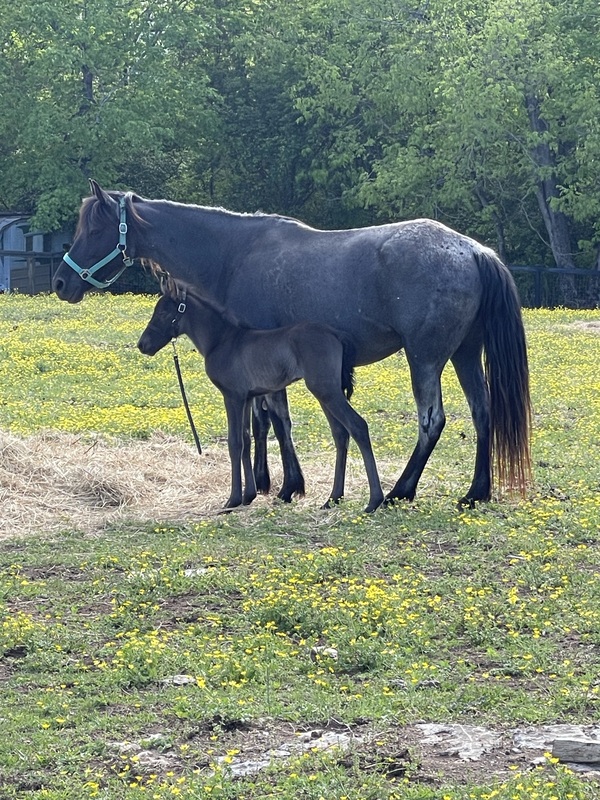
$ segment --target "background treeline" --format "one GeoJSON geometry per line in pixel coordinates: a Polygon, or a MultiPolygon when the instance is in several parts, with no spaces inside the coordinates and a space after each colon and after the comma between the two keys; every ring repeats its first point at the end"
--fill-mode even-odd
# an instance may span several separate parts
{"type": "Polygon", "coordinates": [[[0,206],[35,213],[36,224],[47,230],[73,223],[90,175],[108,187],[133,189],[141,194],[252,211],[259,209],[293,215],[319,227],[346,227],[419,216],[435,217],[496,247],[507,262],[599,268],[600,212],[600,5],[594,0],[145,0],[0,0],[0,206]]]}

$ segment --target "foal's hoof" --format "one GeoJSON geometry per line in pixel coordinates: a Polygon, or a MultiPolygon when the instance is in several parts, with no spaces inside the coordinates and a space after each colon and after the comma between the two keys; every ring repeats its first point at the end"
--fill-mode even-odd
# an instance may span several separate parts
{"type": "Polygon", "coordinates": [[[401,496],[403,497],[398,496],[390,495],[385,496],[382,504],[386,507],[394,507],[406,502],[412,502],[414,499],[414,494],[409,497],[401,496]]]}
{"type": "Polygon", "coordinates": [[[334,498],[330,497],[321,507],[323,509],[331,509],[339,505],[342,498],[334,498]]]}
{"type": "Polygon", "coordinates": [[[257,496],[257,493],[253,493],[255,494],[250,494],[246,495],[246,494],[243,496],[242,505],[247,506],[251,504],[257,496]]]}
{"type": "Polygon", "coordinates": [[[218,514],[224,514],[229,513],[237,508],[241,507],[242,503],[241,500],[233,500],[230,498],[226,503],[223,508],[219,510],[218,514]]]}
{"type": "Polygon", "coordinates": [[[370,502],[364,510],[364,513],[368,514],[373,513],[380,507],[385,504],[383,497],[381,500],[370,502]]]}

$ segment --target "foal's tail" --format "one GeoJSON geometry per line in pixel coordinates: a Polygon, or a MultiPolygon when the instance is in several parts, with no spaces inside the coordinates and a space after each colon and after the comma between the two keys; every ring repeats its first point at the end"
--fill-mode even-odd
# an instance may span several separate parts
{"type": "Polygon", "coordinates": [[[492,251],[483,250],[475,253],[483,287],[480,313],[484,330],[484,368],[490,396],[490,441],[492,462],[500,485],[523,495],[531,478],[530,438],[532,413],[529,386],[529,374],[525,334],[517,290],[509,270],[492,251]]]}
{"type": "Polygon", "coordinates": [[[336,333],[343,347],[342,366],[342,389],[349,401],[354,391],[355,383],[355,375],[356,349],[352,339],[348,336],[337,331],[336,333]]]}

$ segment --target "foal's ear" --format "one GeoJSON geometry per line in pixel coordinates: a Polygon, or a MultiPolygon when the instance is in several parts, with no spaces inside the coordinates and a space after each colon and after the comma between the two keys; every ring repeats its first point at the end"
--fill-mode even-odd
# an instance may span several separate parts
{"type": "Polygon", "coordinates": [[[111,205],[114,201],[112,199],[99,185],[95,180],[89,178],[90,187],[92,195],[96,197],[99,201],[107,205],[111,205]]]}

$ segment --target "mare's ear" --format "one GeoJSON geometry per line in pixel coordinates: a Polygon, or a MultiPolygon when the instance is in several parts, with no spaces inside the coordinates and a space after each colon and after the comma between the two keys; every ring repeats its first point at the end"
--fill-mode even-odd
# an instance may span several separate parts
{"type": "Polygon", "coordinates": [[[103,190],[95,180],[89,178],[90,187],[92,195],[96,197],[100,202],[110,207],[114,202],[112,198],[103,190]]]}

